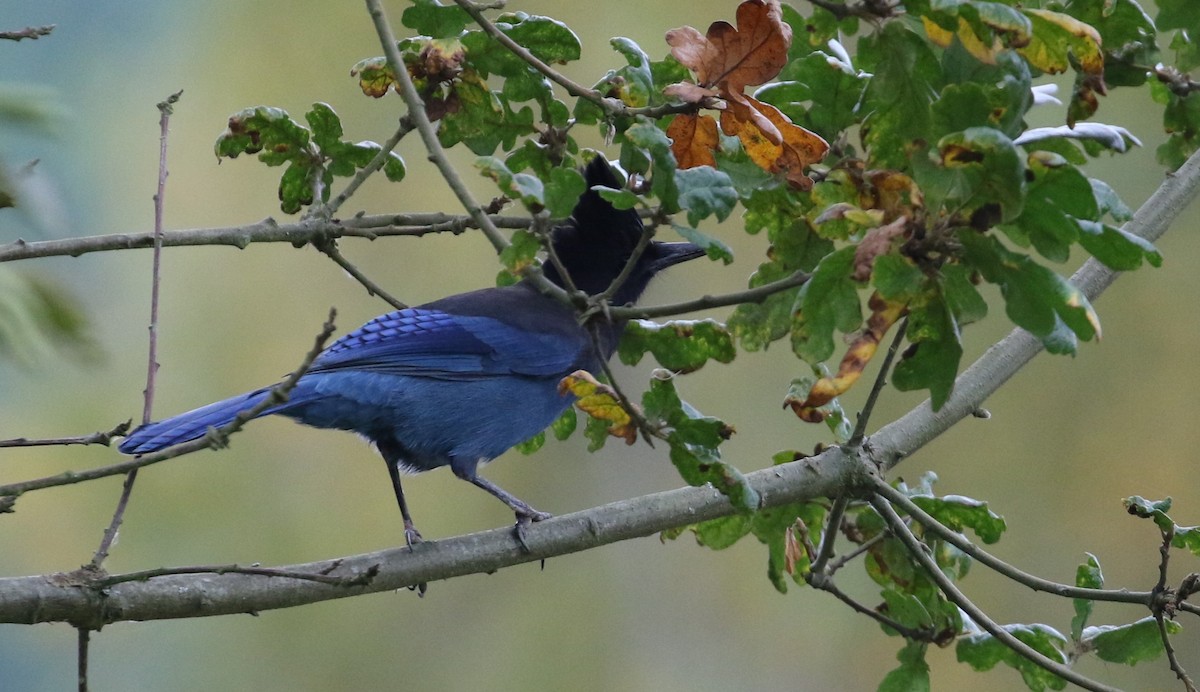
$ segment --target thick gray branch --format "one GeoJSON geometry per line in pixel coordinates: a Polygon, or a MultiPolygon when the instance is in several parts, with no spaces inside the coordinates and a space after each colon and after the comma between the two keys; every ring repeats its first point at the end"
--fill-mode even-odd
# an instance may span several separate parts
{"type": "MultiPolygon", "coordinates": [[[[346,558],[278,568],[286,572],[325,573],[334,577],[352,577],[377,567],[379,572],[366,586],[334,586],[313,581],[244,574],[175,575],[113,585],[99,593],[89,585],[96,576],[86,572],[0,579],[0,623],[29,623],[63,621],[91,629],[116,621],[180,618],[252,612],[287,607],[367,593],[387,591],[467,574],[491,572],[501,568],[588,549],[734,513],[726,498],[711,488],[689,487],[626,500],[540,522],[525,529],[529,552],[524,552],[508,527],[418,545],[414,552],[400,547],[346,558]]],[[[768,507],[828,495],[850,483],[861,462],[834,448],[817,457],[751,473],[747,476],[768,507]]]]}

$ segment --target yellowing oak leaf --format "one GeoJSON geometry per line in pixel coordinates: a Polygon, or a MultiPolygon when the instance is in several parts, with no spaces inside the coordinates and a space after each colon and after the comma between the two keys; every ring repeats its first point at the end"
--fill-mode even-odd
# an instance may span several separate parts
{"type": "Polygon", "coordinates": [[[610,386],[599,381],[586,370],[578,370],[560,380],[558,388],[560,395],[573,394],[576,398],[575,407],[592,417],[610,423],[608,430],[610,435],[624,439],[629,446],[636,442],[638,432],[637,427],[630,415],[621,404],[615,392],[610,386]]]}
{"type": "Polygon", "coordinates": [[[666,134],[672,141],[672,149],[679,168],[684,169],[705,165],[716,167],[714,154],[719,142],[717,123],[711,116],[704,115],[680,114],[675,118],[667,129],[666,134]]]}
{"type": "Polygon", "coordinates": [[[865,368],[877,351],[879,343],[890,329],[907,309],[907,303],[885,300],[876,292],[871,296],[868,305],[872,312],[864,330],[849,347],[839,366],[837,373],[831,377],[824,377],[813,384],[805,400],[789,397],[784,404],[790,406],[799,418],[807,422],[821,422],[825,415],[819,408],[847,391],[857,382],[865,368]]]}
{"type": "Polygon", "coordinates": [[[721,128],[727,135],[736,136],[741,140],[743,147],[752,160],[763,169],[772,172],[785,172],[790,183],[799,188],[806,190],[812,188],[812,180],[802,173],[804,168],[820,161],[828,150],[828,144],[820,136],[794,124],[775,107],[743,94],[729,94],[729,107],[721,113],[721,128]]]}

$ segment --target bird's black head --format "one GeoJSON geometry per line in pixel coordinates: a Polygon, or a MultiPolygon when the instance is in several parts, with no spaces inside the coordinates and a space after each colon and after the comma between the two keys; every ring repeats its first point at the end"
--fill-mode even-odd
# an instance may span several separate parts
{"type": "MultiPolygon", "coordinates": [[[[568,221],[554,230],[551,237],[555,252],[577,288],[590,295],[602,293],[621,272],[642,236],[643,225],[635,209],[618,210],[593,190],[594,186],[622,188],[604,157],[598,156],[589,163],[584,172],[587,189],[580,198],[568,221]]],[[[655,274],[672,265],[705,255],[703,248],[687,242],[668,243],[653,241],[646,247],[628,278],[612,298],[611,302],[618,305],[633,303],[640,297],[655,274]]],[[[565,287],[565,282],[552,262],[546,262],[545,276],[557,285],[565,287]]]]}

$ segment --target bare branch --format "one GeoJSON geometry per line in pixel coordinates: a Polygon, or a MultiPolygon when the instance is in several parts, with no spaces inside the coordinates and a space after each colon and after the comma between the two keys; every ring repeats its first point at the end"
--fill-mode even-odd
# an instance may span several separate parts
{"type": "MultiPolygon", "coordinates": [[[[254,242],[286,242],[298,247],[322,238],[359,237],[373,240],[379,237],[404,235],[413,236],[447,232],[458,234],[469,228],[478,228],[470,216],[439,213],[364,215],[342,220],[311,220],[281,225],[271,218],[243,226],[190,229],[163,232],[163,247],[224,245],[243,249],[254,242]]],[[[59,256],[77,257],[89,253],[154,247],[154,232],[126,233],[31,242],[19,240],[0,246],[0,262],[59,256]]],[[[527,218],[493,215],[488,217],[494,226],[501,228],[528,228],[532,221],[527,218]]]]}
{"type": "Polygon", "coordinates": [[[0,485],[0,512],[9,511],[15,499],[24,493],[45,488],[73,484],[121,474],[204,449],[218,448],[227,444],[228,437],[242,429],[246,423],[270,407],[285,402],[289,393],[323,350],[326,342],[335,330],[334,321],[337,311],[331,308],[328,319],[314,341],[314,345],[296,370],[281,382],[272,388],[268,397],[258,404],[238,413],[229,425],[212,429],[204,437],[171,447],[162,451],[137,457],[120,463],[79,472],[70,471],[57,475],[4,485],[0,485]]]}
{"type": "Polygon", "coordinates": [[[1150,608],[1154,596],[1152,591],[1109,590],[1086,588],[1049,581],[1023,571],[978,548],[961,534],[951,530],[924,511],[901,492],[892,487],[882,479],[876,477],[874,490],[880,496],[899,508],[939,538],[954,546],[974,559],[1006,577],[1031,589],[1064,597],[1113,602],[1140,604],[1150,608]]]}
{"type": "MultiPolygon", "coordinates": [[[[154,238],[152,262],[150,316],[148,331],[148,360],[142,419],[143,426],[151,421],[157,372],[159,367],[157,356],[158,319],[160,296],[162,242],[164,211],[164,196],[167,177],[167,146],[170,116],[182,93],[182,89],[156,105],[160,113],[160,144],[157,187],[153,200],[154,210],[154,238]]],[[[137,469],[132,469],[127,474],[113,515],[92,558],[91,566],[98,569],[106,558],[120,528],[137,476],[137,469]]],[[[86,661],[82,661],[80,672],[81,680],[86,681],[86,661]]]]}
{"type": "Polygon", "coordinates": [[[1120,692],[1115,688],[1109,687],[1085,677],[1063,664],[1047,657],[1016,637],[998,624],[966,597],[941,570],[928,552],[929,548],[917,539],[888,502],[879,495],[870,502],[884,519],[892,533],[905,544],[911,554],[948,599],[960,608],[979,626],[1012,650],[1044,669],[1080,687],[1097,692],[1120,692]]]}
{"type": "Polygon", "coordinates": [[[11,31],[0,31],[0,39],[18,41],[25,39],[36,40],[44,36],[50,35],[57,25],[50,25],[25,27],[23,29],[11,31]]]}
{"type": "Polygon", "coordinates": [[[86,435],[69,437],[33,439],[23,437],[0,440],[0,448],[46,446],[69,445],[88,445],[97,444],[109,446],[113,438],[123,436],[129,431],[132,421],[128,420],[115,426],[110,431],[99,431],[86,435]]]}
{"type": "Polygon", "coordinates": [[[327,256],[366,288],[369,295],[379,297],[397,310],[407,309],[408,305],[397,299],[367,276],[340,253],[335,240],[329,239],[314,244],[318,250],[327,256]]]}

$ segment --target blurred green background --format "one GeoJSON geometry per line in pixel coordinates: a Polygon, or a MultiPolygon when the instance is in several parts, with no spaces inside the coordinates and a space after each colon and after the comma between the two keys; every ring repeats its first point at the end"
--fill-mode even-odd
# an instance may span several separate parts
{"type": "MultiPolygon", "coordinates": [[[[780,596],[765,579],[766,552],[751,539],[717,554],[684,539],[671,543],[643,539],[501,572],[432,584],[423,600],[406,590],[242,617],[113,625],[92,638],[92,689],[567,689],[582,690],[875,689],[902,644],[826,595],[799,588],[780,596]]],[[[254,104],[280,105],[298,118],[314,100],[327,101],[342,115],[349,140],[386,140],[401,110],[398,98],[366,99],[349,76],[349,66],[381,51],[363,6],[350,1],[232,2],[18,0],[0,5],[0,29],[55,23],[53,36],[0,47],[0,80],[47,87],[60,113],[51,134],[0,131],[0,155],[10,164],[34,159],[59,196],[59,221],[40,228],[10,211],[0,214],[0,242],[150,230],[158,153],[156,102],[183,88],[172,126],[165,223],[172,229],[244,224],[279,214],[275,192],[279,171],[244,159],[217,165],[211,146],[231,113],[254,104]]],[[[1200,523],[1195,451],[1200,445],[1199,273],[1198,204],[1160,244],[1167,262],[1124,278],[1098,304],[1105,336],[1072,358],[1041,356],[989,402],[991,420],[967,420],[896,469],[910,479],[932,469],[942,478],[936,489],[986,499],[1010,524],[995,553],[1041,576],[1069,582],[1086,549],[1100,557],[1110,587],[1151,588],[1156,577],[1157,532],[1122,512],[1123,496],[1174,497],[1180,523],[1200,523]]],[[[403,535],[383,466],[373,452],[351,435],[305,429],[286,420],[262,420],[235,438],[228,451],[199,453],[143,472],[109,570],[234,562],[295,563],[397,546],[403,535]]],[[[162,417],[276,380],[297,364],[332,304],[342,332],[387,309],[314,249],[262,244],[245,249],[179,248],[164,252],[157,416],[162,417]]],[[[96,356],[80,360],[48,354],[29,363],[0,362],[0,438],[83,434],[141,414],[150,277],[149,250],[23,262],[7,267],[57,281],[78,299],[92,319],[96,356]]],[[[613,444],[593,456],[576,438],[527,457],[512,452],[485,470],[488,477],[543,510],[562,513],[681,485],[663,450],[613,444]]],[[[780,448],[808,449],[825,438],[824,427],[804,425],[779,406],[790,379],[804,370],[783,346],[681,379],[680,393],[699,408],[738,426],[726,458],[744,470],[762,468],[780,448]]],[[[119,480],[31,493],[0,521],[0,575],[15,576],[73,569],[90,558],[117,500],[119,480]]],[[[470,233],[460,237],[343,241],[344,254],[393,293],[410,304],[490,284],[498,266],[486,241],[470,233]]],[[[624,34],[661,57],[667,28],[733,17],[734,1],[571,3],[524,0],[509,7],[566,21],[582,38],[585,58],[564,71],[587,84],[621,62],[606,40],[624,34]]],[[[61,624],[0,627],[0,690],[62,690],[75,686],[75,631],[61,624]]],[[[1161,140],[1160,112],[1144,91],[1105,99],[1096,120],[1125,125],[1147,145],[1127,155],[1096,160],[1088,173],[1109,180],[1132,207],[1142,203],[1163,176],[1152,152],[1161,140]]],[[[512,518],[499,504],[441,470],[406,482],[419,528],[431,539],[503,525],[512,518]]],[[[413,137],[401,145],[410,176],[399,186],[373,179],[343,211],[458,210],[413,137]]],[[[718,232],[738,253],[737,263],[677,267],[651,291],[652,303],[741,288],[763,253],[762,241],[729,224],[718,232]]],[[[977,568],[963,586],[999,622],[1042,621],[1068,632],[1071,602],[1033,594],[977,568]]],[[[93,447],[0,450],[0,476],[5,482],[114,463],[116,450],[93,447]]],[[[978,674],[955,662],[952,649],[930,651],[935,689],[1011,690],[1023,687],[1011,669],[978,674]]],[[[1082,672],[1131,689],[1177,689],[1163,660],[1130,669],[1087,661],[1082,672]]],[[[996,304],[990,320],[967,331],[969,360],[1010,329],[996,304]]],[[[1175,645],[1194,674],[1200,673],[1200,624],[1190,618],[1175,645]]],[[[856,566],[841,572],[843,587],[873,606],[878,592],[856,566]]],[[[921,400],[889,390],[876,414],[876,428],[921,400]]],[[[1093,624],[1127,622],[1145,613],[1101,605],[1093,624]]],[[[617,371],[629,389],[645,381],[650,365],[617,371]]],[[[1047,106],[1036,124],[1059,124],[1064,109],[1047,106]]],[[[480,198],[495,195],[489,182],[467,175],[480,198]]],[[[1182,557],[1173,564],[1172,581],[1198,566],[1182,557]]],[[[866,386],[846,400],[848,411],[860,406],[866,386]]],[[[387,4],[396,30],[403,2],[387,4]]]]}

